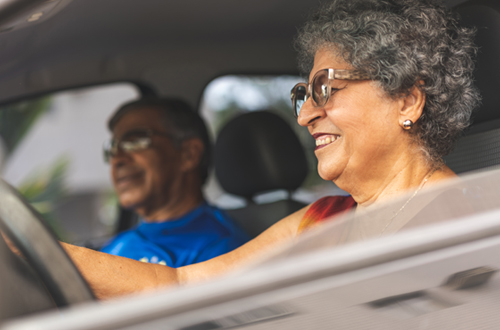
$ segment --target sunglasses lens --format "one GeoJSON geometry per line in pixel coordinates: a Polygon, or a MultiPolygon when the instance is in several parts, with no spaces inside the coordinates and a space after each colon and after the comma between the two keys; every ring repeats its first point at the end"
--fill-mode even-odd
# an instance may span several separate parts
{"type": "Polygon", "coordinates": [[[151,143],[151,134],[147,131],[139,130],[129,132],[124,135],[119,143],[119,147],[126,152],[133,152],[143,150],[149,147],[151,143]]]}
{"type": "Polygon", "coordinates": [[[314,78],[312,87],[313,99],[317,105],[317,106],[321,106],[325,105],[328,100],[329,96],[329,86],[328,84],[329,80],[327,75],[327,71],[320,71],[314,78]]]}
{"type": "Polygon", "coordinates": [[[148,135],[144,137],[137,137],[133,139],[129,139],[125,141],[121,141],[120,143],[120,147],[123,151],[128,152],[133,152],[137,151],[144,150],[149,147],[151,143],[151,139],[148,135]]]}
{"type": "Polygon", "coordinates": [[[307,88],[305,84],[297,84],[292,91],[292,97],[293,109],[295,117],[298,117],[303,104],[306,102],[307,98],[307,88]]]}
{"type": "Polygon", "coordinates": [[[151,144],[151,133],[148,131],[133,131],[124,135],[120,141],[112,140],[106,142],[103,147],[103,154],[105,162],[109,162],[110,158],[115,156],[118,152],[118,149],[121,149],[122,151],[127,153],[139,151],[147,149],[151,144]]]}

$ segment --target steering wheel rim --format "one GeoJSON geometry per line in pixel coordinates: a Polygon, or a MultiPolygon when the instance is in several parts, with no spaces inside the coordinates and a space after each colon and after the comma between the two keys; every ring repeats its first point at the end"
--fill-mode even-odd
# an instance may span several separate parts
{"type": "Polygon", "coordinates": [[[12,187],[2,179],[0,179],[0,229],[9,237],[36,272],[59,308],[79,303],[95,300],[95,297],[87,283],[71,260],[37,211],[12,187]]]}

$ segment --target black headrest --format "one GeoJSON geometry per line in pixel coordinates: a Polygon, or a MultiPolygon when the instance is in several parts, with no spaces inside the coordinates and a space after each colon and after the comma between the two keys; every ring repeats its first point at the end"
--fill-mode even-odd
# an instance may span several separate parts
{"type": "Polygon", "coordinates": [[[469,0],[455,8],[458,13],[461,17],[461,24],[470,27],[476,27],[477,31],[475,41],[479,49],[477,60],[475,75],[476,85],[480,90],[483,100],[479,110],[473,115],[473,123],[474,125],[500,118],[500,15],[500,5],[497,0],[469,0]]]}
{"type": "Polygon", "coordinates": [[[230,121],[220,132],[215,145],[214,156],[215,173],[223,189],[230,193],[250,199],[256,194],[271,190],[284,189],[291,191],[295,190],[303,183],[308,171],[307,162],[304,151],[296,135],[288,124],[279,116],[267,111],[255,111],[238,116],[230,121]]]}

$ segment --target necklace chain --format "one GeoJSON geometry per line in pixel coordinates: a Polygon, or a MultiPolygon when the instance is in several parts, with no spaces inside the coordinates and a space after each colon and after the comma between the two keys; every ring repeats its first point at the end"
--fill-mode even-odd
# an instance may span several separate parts
{"type": "Polygon", "coordinates": [[[386,225],[380,234],[384,233],[387,228],[391,225],[393,221],[403,210],[407,205],[417,194],[423,187],[428,180],[441,166],[437,166],[439,167],[434,168],[423,180],[419,186],[416,190],[402,206],[391,218],[386,225]]]}

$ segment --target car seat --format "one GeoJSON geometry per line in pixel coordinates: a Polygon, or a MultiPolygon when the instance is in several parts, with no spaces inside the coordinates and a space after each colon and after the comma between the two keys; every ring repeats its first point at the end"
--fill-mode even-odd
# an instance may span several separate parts
{"type": "Polygon", "coordinates": [[[479,47],[475,75],[476,84],[482,94],[482,104],[473,116],[473,125],[458,142],[454,151],[444,158],[447,165],[457,173],[461,173],[495,167],[500,165],[500,54],[500,4],[495,0],[469,0],[456,7],[456,10],[461,17],[461,23],[465,26],[476,27],[477,31],[475,39],[476,43],[479,47]]]}
{"type": "Polygon", "coordinates": [[[279,116],[268,111],[256,111],[239,115],[226,124],[218,135],[214,150],[214,163],[216,176],[223,189],[227,192],[244,198],[247,203],[246,207],[226,211],[244,230],[246,230],[253,238],[279,220],[307,205],[290,199],[292,192],[301,186],[308,173],[308,167],[305,153],[296,135],[288,124],[279,116]],[[255,204],[254,197],[259,194],[280,189],[289,191],[288,199],[265,204],[255,204]]]}

